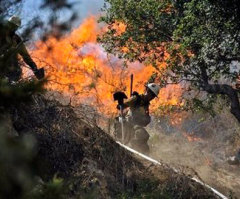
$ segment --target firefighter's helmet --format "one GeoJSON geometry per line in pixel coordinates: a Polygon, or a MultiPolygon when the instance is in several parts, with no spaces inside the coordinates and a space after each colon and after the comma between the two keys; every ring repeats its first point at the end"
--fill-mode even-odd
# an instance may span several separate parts
{"type": "Polygon", "coordinates": [[[159,93],[160,89],[160,86],[158,84],[154,83],[149,83],[149,85],[148,83],[146,87],[150,89],[156,96],[157,97],[159,93]]]}
{"type": "Polygon", "coordinates": [[[8,21],[13,24],[17,26],[18,27],[22,26],[21,25],[21,19],[17,16],[13,15],[15,16],[10,17],[8,21]]]}

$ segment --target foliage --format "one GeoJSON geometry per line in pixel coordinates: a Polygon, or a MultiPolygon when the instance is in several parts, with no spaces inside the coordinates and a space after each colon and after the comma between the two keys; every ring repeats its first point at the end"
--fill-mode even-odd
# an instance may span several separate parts
{"type": "Polygon", "coordinates": [[[65,185],[63,179],[59,178],[58,179],[55,175],[52,180],[46,183],[39,183],[34,187],[32,191],[25,196],[26,199],[39,199],[43,198],[50,199],[56,199],[54,198],[62,199],[66,198],[66,194],[65,196],[68,187],[64,187],[65,185]]]}
{"type": "Polygon", "coordinates": [[[101,17],[100,20],[108,24],[108,30],[100,39],[104,46],[107,52],[120,55],[118,57],[122,57],[131,61],[137,60],[141,62],[146,61],[152,61],[161,60],[162,56],[163,56],[161,47],[165,46],[163,42],[172,40],[170,36],[174,29],[174,13],[168,11],[170,5],[170,1],[158,1],[154,0],[140,1],[133,1],[107,0],[106,2],[110,4],[111,7],[105,6],[104,11],[106,11],[106,15],[101,17]],[[116,28],[115,24],[117,21],[126,25],[126,30],[122,34],[118,34],[116,28]],[[123,46],[127,48],[127,52],[122,50],[123,46]],[[163,37],[158,37],[161,35],[163,37]]]}
{"type": "Polygon", "coordinates": [[[193,0],[161,0],[163,1],[151,0],[140,1],[128,0],[123,1],[117,0],[105,0],[107,3],[103,9],[105,15],[100,18],[100,22],[107,23],[108,29],[99,39],[107,51],[131,61],[138,61],[152,64],[157,67],[161,76],[161,83],[164,85],[168,83],[179,83],[183,81],[189,82],[190,89],[196,89],[207,92],[214,95],[220,94],[229,98],[231,107],[231,112],[240,122],[240,108],[239,104],[238,91],[235,87],[236,82],[239,77],[240,68],[238,63],[240,59],[239,55],[240,51],[240,33],[239,18],[240,4],[238,0],[222,1],[205,0],[201,1],[193,0]],[[120,23],[125,24],[125,29],[120,35],[116,28],[120,23]],[[158,68],[158,63],[166,60],[167,68],[158,68]]]}
{"type": "Polygon", "coordinates": [[[164,188],[161,190],[159,186],[159,182],[154,180],[150,180],[144,179],[143,180],[139,180],[137,185],[136,188],[135,192],[132,192],[132,190],[127,190],[118,196],[117,198],[122,199],[127,199],[131,198],[135,199],[140,198],[147,198],[156,199],[160,198],[167,199],[171,198],[171,193],[170,193],[164,188]]]}
{"type": "Polygon", "coordinates": [[[21,198],[32,199],[45,198],[49,199],[60,198],[64,196],[65,189],[63,189],[63,180],[56,177],[54,177],[52,181],[44,183],[40,178],[36,176],[37,166],[35,162],[35,158],[37,153],[36,149],[36,139],[31,135],[27,135],[27,134],[22,137],[15,137],[11,136],[9,129],[5,126],[10,125],[10,121],[5,119],[1,118],[0,139],[0,184],[1,182],[0,191],[0,198],[21,198]]]}
{"type": "Polygon", "coordinates": [[[15,139],[11,137],[7,136],[7,130],[2,128],[0,130],[0,143],[1,141],[0,150],[0,180],[1,184],[0,191],[0,198],[21,198],[25,192],[31,190],[34,180],[33,171],[33,167],[31,166],[34,154],[34,147],[35,139],[29,136],[25,136],[19,140],[15,139]]]}
{"type": "Polygon", "coordinates": [[[12,85],[9,84],[6,80],[2,79],[2,81],[0,78],[0,111],[2,111],[7,108],[11,106],[19,104],[20,101],[25,101],[25,102],[30,100],[32,95],[37,92],[42,92],[42,88],[43,84],[45,81],[22,81],[12,85]]]}
{"type": "MultiPolygon", "coordinates": [[[[57,198],[64,198],[63,180],[56,177],[55,176],[51,182],[43,182],[38,176],[37,178],[38,171],[35,158],[37,153],[36,146],[36,141],[34,137],[26,134],[24,131],[23,136],[16,136],[17,133],[12,124],[11,118],[8,112],[9,108],[13,111],[16,105],[20,103],[27,103],[34,93],[42,92],[45,80],[41,81],[23,79],[17,82],[11,82],[6,78],[5,73],[11,65],[9,64],[11,59],[15,56],[18,47],[5,46],[1,46],[0,59],[0,185],[0,198],[46,198],[50,199],[57,198]]],[[[59,37],[69,28],[76,16],[75,12],[71,12],[70,18],[65,21],[59,21],[56,15],[57,12],[64,9],[72,10],[72,5],[66,0],[57,1],[53,0],[52,1],[44,0],[42,3],[42,9],[51,9],[55,11],[43,22],[38,18],[33,19],[22,31],[24,33],[21,35],[24,41],[31,38],[32,33],[37,29],[42,29],[42,40],[54,31],[54,36],[59,37]]],[[[1,28],[0,31],[1,35],[5,35],[6,30],[2,27],[8,27],[5,26],[7,18],[12,15],[17,15],[21,10],[23,0],[4,0],[0,2],[0,22],[1,28]]],[[[1,37],[0,42],[4,41],[5,38],[1,37]]]]}
{"type": "Polygon", "coordinates": [[[0,3],[0,12],[1,16],[3,16],[4,17],[13,15],[21,9],[22,5],[22,0],[1,0],[0,3]]]}

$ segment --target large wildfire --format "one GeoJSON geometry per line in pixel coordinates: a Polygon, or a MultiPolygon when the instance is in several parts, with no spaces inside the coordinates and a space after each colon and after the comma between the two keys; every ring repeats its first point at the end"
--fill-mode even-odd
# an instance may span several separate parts
{"type": "MultiPolygon", "coordinates": [[[[113,117],[117,114],[116,103],[113,99],[113,93],[117,91],[124,91],[129,97],[130,91],[130,75],[134,73],[134,81],[133,90],[143,94],[144,86],[157,70],[149,64],[147,66],[137,62],[133,63],[127,63],[127,67],[121,59],[112,55],[107,54],[102,47],[97,41],[97,36],[103,33],[107,27],[100,27],[95,17],[88,17],[82,24],[67,35],[59,39],[50,36],[46,41],[40,41],[36,42],[35,47],[31,53],[39,68],[44,66],[48,80],[46,85],[46,89],[55,93],[59,92],[68,99],[71,99],[71,105],[76,106],[83,104],[89,105],[97,110],[100,114],[106,117],[113,117]]],[[[238,192],[240,183],[237,177],[239,170],[233,170],[223,161],[226,157],[226,146],[230,152],[236,146],[230,144],[235,137],[238,127],[238,123],[234,126],[230,116],[218,117],[210,119],[204,114],[194,115],[188,112],[180,111],[178,108],[175,112],[163,117],[156,117],[153,119],[152,126],[148,126],[151,137],[149,144],[151,147],[151,156],[171,164],[182,165],[192,168],[198,172],[207,183],[219,186],[223,184],[232,189],[238,192]],[[203,118],[207,118],[207,122],[201,122],[203,118]]],[[[168,110],[172,110],[176,107],[181,107],[183,103],[182,100],[183,93],[182,86],[171,84],[161,90],[158,97],[153,100],[150,107],[151,114],[164,114],[168,110]]],[[[125,28],[124,24],[116,23],[116,34],[121,34],[125,28]]],[[[165,67],[166,63],[162,63],[157,67],[165,67]]],[[[124,47],[123,51],[129,50],[124,47]]],[[[238,140],[235,145],[239,146],[238,140]]]]}
{"type": "MultiPolygon", "coordinates": [[[[144,85],[156,70],[153,66],[145,66],[139,63],[132,63],[125,67],[123,61],[111,55],[108,55],[97,41],[97,35],[104,31],[104,28],[100,28],[95,17],[89,17],[79,27],[75,29],[69,34],[58,40],[54,37],[50,37],[44,42],[40,41],[36,43],[36,47],[34,51],[32,51],[32,55],[39,67],[45,67],[48,80],[49,80],[46,86],[46,89],[61,92],[66,96],[72,97],[72,102],[76,105],[81,103],[91,105],[95,107],[100,111],[107,115],[111,115],[116,112],[116,105],[113,99],[112,95],[115,91],[124,90],[129,96],[130,78],[130,74],[134,74],[134,89],[140,93],[144,93],[144,85]]],[[[181,102],[181,85],[171,85],[160,90],[159,99],[155,99],[151,106],[151,110],[156,112],[160,106],[173,105],[179,105],[181,102]]],[[[119,34],[123,31],[124,27],[121,23],[116,29],[119,28],[119,34]]]]}

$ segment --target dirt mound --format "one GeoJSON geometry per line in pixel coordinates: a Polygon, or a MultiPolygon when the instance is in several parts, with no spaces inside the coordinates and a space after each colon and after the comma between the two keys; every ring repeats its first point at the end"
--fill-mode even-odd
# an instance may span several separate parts
{"type": "Polygon", "coordinates": [[[108,135],[90,121],[77,116],[72,108],[68,106],[64,106],[57,102],[47,100],[42,96],[34,96],[31,105],[21,104],[17,108],[12,111],[13,123],[15,128],[20,135],[27,132],[35,135],[38,142],[38,161],[40,169],[40,176],[45,180],[52,178],[55,174],[63,178],[69,184],[68,198],[185,198],[209,198],[218,198],[210,190],[195,182],[183,174],[177,174],[170,168],[163,166],[157,166],[143,160],[137,158],[121,147],[108,135]]]}

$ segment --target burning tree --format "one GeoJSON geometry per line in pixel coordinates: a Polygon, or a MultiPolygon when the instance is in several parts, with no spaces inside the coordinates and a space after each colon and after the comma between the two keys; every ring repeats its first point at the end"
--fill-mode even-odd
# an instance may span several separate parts
{"type": "Polygon", "coordinates": [[[100,18],[100,21],[106,23],[108,27],[107,31],[99,39],[103,44],[107,52],[117,55],[131,61],[137,60],[141,62],[153,64],[161,75],[161,82],[164,86],[169,83],[189,82],[189,90],[196,90],[207,93],[205,100],[198,98],[193,98],[192,104],[198,107],[204,106],[205,102],[209,105],[216,103],[216,99],[220,96],[230,103],[230,111],[240,123],[240,118],[239,89],[236,85],[240,68],[239,64],[240,26],[239,22],[240,4],[238,0],[224,1],[218,1],[206,0],[202,1],[190,0],[182,0],[178,1],[168,0],[159,1],[155,0],[136,1],[134,0],[125,1],[113,0],[105,0],[107,3],[103,9],[106,14],[100,18]],[[116,23],[126,25],[121,34],[117,34],[116,23]],[[159,69],[158,64],[165,61],[168,65],[159,69]]]}

